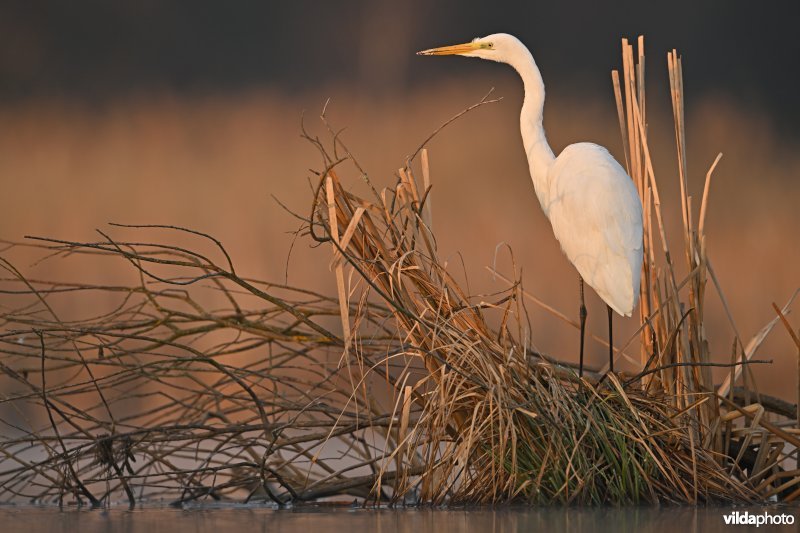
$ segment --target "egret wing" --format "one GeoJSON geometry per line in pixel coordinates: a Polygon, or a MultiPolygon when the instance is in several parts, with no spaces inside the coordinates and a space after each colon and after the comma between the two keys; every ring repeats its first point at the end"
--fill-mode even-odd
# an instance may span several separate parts
{"type": "Polygon", "coordinates": [[[635,185],[621,166],[603,147],[589,143],[579,143],[567,147],[558,157],[550,170],[547,212],[555,235],[568,259],[573,263],[583,278],[609,306],[620,314],[629,316],[637,303],[642,259],[642,207],[635,185]]]}

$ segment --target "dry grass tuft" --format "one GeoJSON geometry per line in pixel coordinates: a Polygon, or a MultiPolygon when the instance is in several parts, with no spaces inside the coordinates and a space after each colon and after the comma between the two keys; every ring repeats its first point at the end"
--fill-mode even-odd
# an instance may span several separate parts
{"type": "Polygon", "coordinates": [[[323,159],[312,187],[312,205],[303,227],[314,242],[329,249],[338,292],[334,298],[297,288],[242,278],[224,247],[211,236],[183,228],[159,226],[116,227],[114,232],[149,236],[123,239],[104,232],[96,243],[49,240],[7,246],[1,259],[4,305],[0,319],[0,419],[7,429],[0,443],[0,493],[3,499],[102,505],[123,494],[130,503],[164,497],[177,504],[199,499],[270,500],[280,505],[348,495],[370,503],[481,503],[515,501],[578,504],[740,502],[779,497],[787,502],[798,497],[799,471],[787,468],[797,442],[796,409],[759,394],[744,370],[776,320],[748,344],[737,337],[728,381],[717,387],[711,381],[709,355],[703,325],[703,302],[709,277],[719,291],[706,251],[703,223],[712,169],[708,175],[697,223],[687,186],[680,57],[669,57],[682,195],[683,251],[671,256],[662,222],[661,206],[647,143],[642,40],[636,62],[628,43],[623,43],[624,75],[613,74],[629,172],[640,190],[645,211],[645,262],[642,288],[641,371],[633,376],[595,374],[580,380],[572,367],[529,350],[524,291],[517,282],[498,294],[473,297],[456,281],[438,254],[432,223],[430,173],[425,145],[409,159],[388,187],[378,188],[322,116],[331,138],[326,144],[306,132],[323,159]],[[38,251],[48,261],[122,262],[136,272],[138,283],[115,286],[30,280],[7,258],[24,250],[38,251]],[[89,303],[95,293],[114,300],[111,308],[79,320],[60,318],[59,301],[80,297],[89,303]],[[161,232],[200,240],[193,248],[154,239],[161,232]],[[685,259],[688,275],[681,279],[674,263],[685,259]]]}

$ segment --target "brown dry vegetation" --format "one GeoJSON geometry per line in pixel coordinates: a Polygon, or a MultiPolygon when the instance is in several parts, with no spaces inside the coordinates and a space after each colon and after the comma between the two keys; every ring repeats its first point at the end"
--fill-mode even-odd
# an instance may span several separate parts
{"type": "MultiPolygon", "coordinates": [[[[776,425],[787,411],[739,410],[707,393],[732,370],[668,365],[729,361],[734,334],[708,278],[706,305],[696,304],[706,279],[704,242],[744,343],[775,314],[769,302],[785,303],[797,284],[798,249],[784,245],[796,223],[798,158],[753,117],[718,102],[702,104],[688,115],[688,188],[698,210],[706,171],[720,148],[727,153],[714,175],[704,232],[692,226],[684,243],[674,153],[668,106],[647,108],[648,136],[678,282],[687,275],[683,248],[696,249],[699,274],[682,293],[683,311],[666,287],[660,297],[670,311],[654,318],[656,346],[646,332],[641,363],[635,320],[621,321],[620,339],[633,338],[627,377],[578,381],[568,367],[541,357],[573,360],[578,336],[565,322],[522,295],[521,288],[572,316],[577,284],[535,203],[516,130],[517,107],[508,100],[476,110],[432,142],[431,168],[403,162],[449,105],[475,99],[454,87],[440,87],[392,106],[336,99],[332,109],[347,117],[346,145],[360,157],[358,165],[324,171],[348,152],[335,140],[318,147],[285,134],[298,129],[297,101],[257,93],[231,100],[141,101],[90,112],[57,106],[5,112],[0,175],[14,187],[4,200],[2,229],[71,239],[53,249],[77,252],[24,267],[27,279],[82,279],[81,299],[49,294],[50,283],[32,285],[57,309],[58,321],[40,302],[20,308],[25,296],[6,295],[5,375],[13,394],[4,402],[19,410],[8,421],[38,429],[26,439],[7,441],[3,451],[25,459],[43,445],[49,460],[2,471],[4,493],[97,500],[136,487],[150,497],[183,488],[176,500],[249,494],[286,502],[339,494],[396,500],[407,495],[423,501],[497,501],[516,497],[538,502],[743,501],[796,490],[779,485],[797,474],[779,472],[795,438],[776,425]],[[271,193],[308,220],[310,196],[315,198],[317,249],[301,238],[288,263],[289,283],[309,293],[239,278],[283,280],[292,230],[301,224],[267,197],[271,193]],[[236,260],[236,273],[212,241],[180,231],[114,228],[113,241],[86,231],[107,221],[178,224],[213,233],[236,260]],[[347,240],[346,262],[327,276],[331,238],[347,240]],[[504,247],[497,255],[497,269],[522,283],[511,286],[486,272],[501,241],[514,249],[514,262],[504,247]],[[179,291],[174,276],[214,275],[179,291]],[[401,161],[400,181],[375,179],[390,174],[385,161],[401,161]],[[629,381],[655,350],[648,368],[665,368],[629,381]],[[143,240],[183,246],[196,252],[138,244],[143,240]],[[124,304],[107,316],[97,315],[95,305],[124,304]],[[48,424],[66,429],[69,438],[50,434],[48,424]],[[371,185],[359,178],[359,165],[373,177],[371,185]],[[305,181],[307,165],[321,172],[305,181]],[[89,352],[88,366],[73,355],[89,352]],[[430,171],[433,189],[422,184],[430,171]]],[[[553,147],[586,138],[606,144],[624,160],[613,106],[551,99],[545,113],[553,147]]],[[[773,380],[797,366],[792,340],[781,330],[757,354],[775,364],[753,369],[762,393],[791,397],[795,379],[773,380]]],[[[4,252],[18,267],[42,249],[15,247],[4,252]]],[[[602,340],[603,323],[597,298],[589,302],[592,328],[602,340]]],[[[669,271],[660,271],[658,286],[669,285],[669,271]]],[[[641,130],[632,118],[626,135],[641,130]]],[[[606,350],[589,343],[598,357],[606,350]]]]}

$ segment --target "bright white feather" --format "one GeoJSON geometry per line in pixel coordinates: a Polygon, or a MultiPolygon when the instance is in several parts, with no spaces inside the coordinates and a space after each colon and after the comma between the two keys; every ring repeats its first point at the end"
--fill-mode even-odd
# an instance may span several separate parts
{"type": "Polygon", "coordinates": [[[577,143],[564,149],[549,170],[549,194],[546,211],[555,235],[564,252],[583,278],[614,311],[625,316],[630,316],[638,300],[642,258],[642,208],[635,186],[624,170],[605,148],[591,143],[577,143]]]}

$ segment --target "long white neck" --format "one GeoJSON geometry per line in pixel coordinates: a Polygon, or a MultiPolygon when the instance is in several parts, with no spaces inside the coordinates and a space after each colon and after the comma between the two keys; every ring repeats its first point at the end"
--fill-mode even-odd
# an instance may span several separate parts
{"type": "Polygon", "coordinates": [[[543,126],[543,108],[545,96],[544,84],[539,70],[532,56],[528,50],[524,49],[525,54],[519,53],[510,64],[519,74],[523,80],[525,95],[520,117],[520,125],[523,143],[528,161],[529,168],[536,194],[546,215],[549,210],[549,185],[548,176],[549,170],[555,160],[554,154],[547,141],[543,126]]]}

